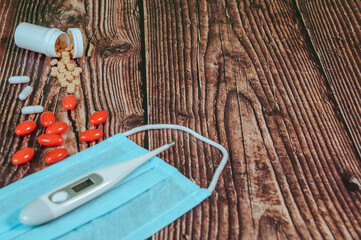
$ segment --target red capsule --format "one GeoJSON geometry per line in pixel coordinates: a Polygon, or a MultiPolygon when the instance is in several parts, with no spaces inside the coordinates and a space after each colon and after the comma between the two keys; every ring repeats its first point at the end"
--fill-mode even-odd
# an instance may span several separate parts
{"type": "Polygon", "coordinates": [[[54,150],[48,154],[47,155],[45,158],[45,162],[49,164],[53,164],[62,160],[68,155],[68,153],[67,149],[63,148],[59,148],[54,150]]]}
{"type": "Polygon", "coordinates": [[[54,123],[47,128],[46,131],[47,134],[61,134],[65,132],[68,127],[68,125],[64,122],[58,122],[54,123]]]}
{"type": "Polygon", "coordinates": [[[63,143],[63,139],[60,135],[56,134],[43,134],[38,137],[38,141],[41,145],[48,146],[57,146],[63,143]]]}
{"type": "Polygon", "coordinates": [[[32,159],[34,155],[34,150],[31,148],[26,148],[18,151],[13,155],[12,159],[12,163],[16,165],[24,164],[25,163],[32,159]]]}
{"type": "Polygon", "coordinates": [[[15,129],[15,134],[19,135],[20,136],[28,134],[32,132],[36,127],[36,122],[31,120],[27,120],[29,121],[25,121],[17,125],[15,129]]]}
{"type": "Polygon", "coordinates": [[[76,99],[73,95],[69,95],[65,97],[62,102],[62,105],[64,109],[69,110],[73,109],[76,105],[76,99]]]}
{"type": "Polygon", "coordinates": [[[90,124],[94,125],[98,125],[101,124],[106,121],[107,117],[108,117],[108,113],[106,111],[102,110],[101,110],[99,111],[98,111],[92,114],[90,118],[89,119],[90,124]]]}
{"type": "Polygon", "coordinates": [[[41,116],[40,119],[41,124],[45,127],[47,127],[54,123],[55,121],[55,117],[53,113],[49,111],[44,112],[41,116]]]}
{"type": "Polygon", "coordinates": [[[84,142],[89,142],[97,140],[103,136],[103,131],[99,129],[90,129],[85,131],[80,134],[79,139],[84,142]]]}

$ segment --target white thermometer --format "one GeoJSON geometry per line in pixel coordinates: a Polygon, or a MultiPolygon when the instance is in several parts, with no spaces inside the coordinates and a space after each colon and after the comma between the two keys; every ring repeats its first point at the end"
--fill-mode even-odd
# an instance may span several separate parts
{"type": "Polygon", "coordinates": [[[174,141],[138,157],[102,168],[90,173],[84,175],[74,180],[63,185],[58,188],[35,199],[25,206],[20,213],[19,218],[22,223],[26,225],[37,225],[45,223],[59,217],[98,196],[106,191],[116,184],[146,161],[174,145],[174,141]]]}

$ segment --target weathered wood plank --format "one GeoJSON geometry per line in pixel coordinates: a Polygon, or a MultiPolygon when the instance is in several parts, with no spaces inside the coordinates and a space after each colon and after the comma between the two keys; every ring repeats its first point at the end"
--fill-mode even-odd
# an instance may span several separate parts
{"type": "MultiPolygon", "coordinates": [[[[360,178],[360,165],[353,145],[334,102],[307,35],[297,11],[296,5],[289,1],[178,1],[144,1],[144,7],[149,119],[149,123],[173,123],[186,126],[226,146],[230,153],[230,161],[223,173],[215,192],[209,199],[156,235],[155,239],[193,239],[316,238],[357,238],[361,237],[360,193],[347,191],[342,178],[348,172],[356,179],[360,178]]],[[[150,146],[154,148],[172,139],[177,141],[177,147],[162,156],[202,187],[206,187],[219,161],[219,152],[179,131],[155,131],[150,134],[150,146]]]]}
{"type": "Polygon", "coordinates": [[[360,99],[361,93],[361,86],[360,82],[361,76],[361,52],[360,48],[361,44],[361,6],[359,1],[334,1],[297,1],[298,7],[311,40],[321,64],[324,73],[341,111],[342,111],[342,116],[345,120],[358,151],[359,157],[361,157],[361,130],[360,126],[361,112],[361,103],[360,99]]]}
{"type": "MultiPolygon", "coordinates": [[[[40,104],[47,110],[53,111],[59,92],[59,99],[57,103],[55,113],[57,120],[67,122],[70,128],[64,135],[64,145],[71,155],[96,143],[87,144],[79,142],[78,137],[81,132],[94,127],[88,123],[89,116],[96,110],[107,110],[111,116],[104,125],[99,126],[104,132],[104,139],[135,126],[143,124],[144,120],[141,91],[141,75],[138,66],[141,61],[140,52],[140,40],[139,17],[136,13],[138,6],[136,1],[70,1],[1,1],[0,6],[7,6],[0,9],[1,26],[0,31],[1,42],[0,49],[0,76],[2,80],[0,84],[0,147],[1,151],[0,164],[0,187],[8,184],[47,166],[43,160],[46,155],[52,148],[41,147],[35,139],[44,132],[44,128],[39,127],[30,136],[20,137],[13,133],[15,127],[19,122],[29,119],[35,119],[40,127],[39,116],[35,115],[26,116],[19,113],[22,106],[40,104]],[[51,59],[43,55],[17,48],[13,40],[13,35],[16,25],[23,21],[34,23],[39,25],[58,28],[65,31],[70,27],[80,28],[83,33],[87,55],[75,61],[83,68],[84,72],[81,78],[82,83],[80,88],[75,95],[78,100],[78,106],[72,112],[66,112],[61,106],[61,101],[66,94],[53,79],[49,78],[50,68],[49,63],[51,59]],[[27,75],[31,77],[31,84],[35,90],[30,98],[24,102],[18,100],[17,95],[25,85],[8,86],[7,78],[13,75],[27,75]],[[27,146],[35,148],[35,158],[22,166],[13,166],[10,159],[16,151],[27,146]]],[[[140,144],[143,144],[144,134],[131,137],[140,144]]]]}

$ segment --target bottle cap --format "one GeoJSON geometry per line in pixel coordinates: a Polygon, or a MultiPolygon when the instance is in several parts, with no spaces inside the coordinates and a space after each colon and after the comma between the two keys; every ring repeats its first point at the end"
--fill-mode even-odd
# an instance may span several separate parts
{"type": "Polygon", "coordinates": [[[72,38],[72,40],[70,36],[70,42],[73,43],[74,49],[73,59],[74,58],[78,58],[83,56],[84,50],[84,44],[82,34],[79,28],[69,28],[67,32],[68,36],[71,32],[72,38]]]}

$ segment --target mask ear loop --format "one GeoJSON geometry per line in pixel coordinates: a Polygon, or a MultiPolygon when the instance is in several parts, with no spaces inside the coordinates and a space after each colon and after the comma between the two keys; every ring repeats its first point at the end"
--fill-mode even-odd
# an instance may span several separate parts
{"type": "Polygon", "coordinates": [[[126,136],[126,137],[135,133],[149,130],[164,129],[168,129],[181,130],[189,133],[200,140],[205,142],[219,149],[223,155],[221,161],[214,174],[210,184],[209,185],[208,190],[212,192],[214,190],[217,183],[219,177],[225,165],[228,158],[228,153],[226,149],[221,145],[207,138],[206,138],[192,130],[186,127],[172,124],[154,124],[152,125],[146,125],[138,127],[135,128],[124,133],[122,134],[126,136]]]}

